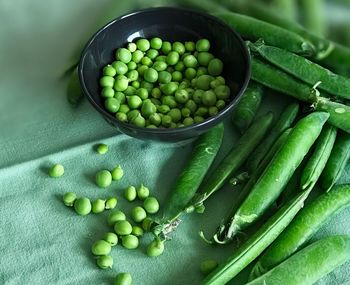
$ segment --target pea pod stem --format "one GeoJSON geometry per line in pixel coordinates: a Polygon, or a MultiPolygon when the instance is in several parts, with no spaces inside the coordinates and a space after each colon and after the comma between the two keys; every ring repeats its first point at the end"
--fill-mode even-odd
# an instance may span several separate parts
{"type": "Polygon", "coordinates": [[[309,189],[299,194],[287,204],[281,208],[248,239],[241,247],[234,251],[232,255],[213,272],[205,278],[201,284],[204,285],[222,285],[227,283],[248,265],[268,247],[278,236],[293,219],[298,212],[303,207],[305,199],[306,199],[312,189],[309,189]]]}
{"type": "Polygon", "coordinates": [[[320,196],[315,200],[300,211],[286,229],[282,233],[271,245],[259,259],[253,268],[250,275],[250,280],[254,279],[276,266],[285,260],[305,244],[331,217],[346,207],[350,205],[350,185],[348,184],[334,186],[331,191],[320,196]]]}
{"type": "Polygon", "coordinates": [[[263,284],[276,285],[280,285],[283,279],[283,285],[308,285],[313,284],[321,278],[329,273],[339,266],[343,264],[350,259],[350,236],[346,235],[340,235],[338,236],[331,236],[317,241],[296,253],[292,256],[260,277],[246,284],[247,285],[259,285],[263,284]]]}

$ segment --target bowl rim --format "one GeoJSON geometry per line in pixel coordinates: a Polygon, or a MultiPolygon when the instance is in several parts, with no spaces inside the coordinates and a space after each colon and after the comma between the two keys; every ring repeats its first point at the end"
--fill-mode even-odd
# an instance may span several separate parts
{"type": "Polygon", "coordinates": [[[173,134],[181,132],[186,132],[186,130],[198,130],[215,121],[220,117],[224,116],[232,109],[233,105],[238,103],[236,99],[241,97],[246,89],[251,78],[251,60],[248,48],[246,46],[244,41],[239,33],[223,21],[220,19],[210,14],[205,12],[187,8],[170,6],[161,6],[157,7],[147,8],[127,13],[116,18],[107,23],[97,30],[86,43],[83,49],[79,60],[78,69],[79,80],[84,94],[95,109],[104,116],[105,116],[111,121],[116,122],[117,125],[121,125],[124,128],[131,128],[138,132],[153,134],[173,134]],[[236,95],[236,98],[231,101],[225,108],[219,111],[217,115],[207,118],[202,122],[179,128],[153,128],[139,127],[132,124],[119,121],[117,118],[108,112],[98,104],[90,93],[85,83],[83,72],[83,63],[90,46],[95,40],[98,35],[108,28],[121,20],[141,14],[151,12],[158,11],[161,10],[176,10],[181,12],[194,13],[210,19],[230,30],[240,45],[246,64],[246,72],[244,76],[244,81],[236,95]]]}

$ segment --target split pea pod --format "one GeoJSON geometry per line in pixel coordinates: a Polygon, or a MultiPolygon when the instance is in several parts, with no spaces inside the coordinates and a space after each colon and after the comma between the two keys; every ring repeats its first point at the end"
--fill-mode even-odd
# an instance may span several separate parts
{"type": "Polygon", "coordinates": [[[329,117],[329,114],[322,112],[314,112],[303,118],[296,124],[285,143],[274,157],[251,190],[248,196],[241,205],[226,226],[220,239],[223,243],[228,242],[240,231],[244,229],[261,217],[272,204],[277,199],[295,171],[316,140],[320,133],[323,126],[329,117]]]}
{"type": "Polygon", "coordinates": [[[243,133],[251,124],[253,121],[257,111],[261,103],[262,98],[263,94],[263,89],[261,85],[254,83],[250,83],[250,84],[243,95],[233,112],[232,119],[233,124],[243,133]]]}
{"type": "Polygon", "coordinates": [[[305,191],[300,193],[286,205],[281,208],[248,239],[241,247],[234,251],[232,255],[214,271],[203,280],[201,284],[204,285],[222,285],[227,283],[248,265],[266,249],[279,235],[293,219],[298,212],[303,206],[304,202],[310,191],[305,191]]]}
{"type": "Polygon", "coordinates": [[[286,72],[309,84],[314,85],[320,81],[321,83],[318,87],[318,89],[323,90],[333,95],[341,97],[341,98],[350,99],[350,79],[336,74],[325,68],[317,64],[312,62],[305,58],[273,46],[268,46],[262,43],[255,43],[257,44],[247,43],[252,52],[256,53],[263,58],[274,65],[277,66],[286,72]]]}
{"type": "Polygon", "coordinates": [[[331,191],[320,196],[314,201],[303,208],[296,216],[290,224],[282,233],[271,245],[259,259],[253,268],[250,275],[250,281],[265,273],[285,260],[305,244],[320,228],[328,220],[339,211],[350,205],[350,183],[333,187],[331,191]]]}
{"type": "Polygon", "coordinates": [[[315,184],[320,176],[323,170],[324,169],[329,158],[337,135],[337,129],[334,127],[326,124],[323,129],[320,135],[315,144],[315,148],[313,153],[307,163],[303,171],[300,182],[301,189],[305,189],[311,184],[315,184]]]}
{"type": "Polygon", "coordinates": [[[336,184],[349,160],[350,156],[350,135],[346,133],[342,132],[338,132],[338,134],[331,153],[326,165],[321,175],[320,179],[322,188],[328,191],[336,184]]]}
{"type": "Polygon", "coordinates": [[[310,102],[315,110],[328,112],[330,115],[328,122],[332,125],[350,133],[350,107],[340,103],[334,102],[326,98],[319,96],[319,91],[302,82],[297,80],[292,76],[276,68],[253,57],[252,64],[252,79],[272,89],[293,97],[301,101],[310,102]]]}
{"type": "Polygon", "coordinates": [[[292,126],[298,114],[299,110],[299,103],[292,103],[286,107],[277,121],[269,133],[259,146],[255,149],[251,155],[247,160],[247,167],[249,171],[254,171],[262,160],[274,142],[280,135],[282,132],[292,126]]]}
{"type": "Polygon", "coordinates": [[[337,236],[331,236],[317,241],[296,253],[282,263],[258,278],[246,284],[247,285],[261,285],[265,284],[272,285],[296,285],[308,285],[313,284],[321,278],[343,264],[350,259],[350,236],[344,235],[339,235],[337,236]]]}

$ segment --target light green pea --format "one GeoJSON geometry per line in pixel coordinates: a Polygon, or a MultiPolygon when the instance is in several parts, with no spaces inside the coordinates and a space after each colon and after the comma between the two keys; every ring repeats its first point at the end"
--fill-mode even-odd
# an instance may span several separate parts
{"type": "Polygon", "coordinates": [[[166,127],[170,127],[172,123],[171,118],[169,115],[164,115],[162,118],[162,126],[166,127]]]}
{"type": "Polygon", "coordinates": [[[174,108],[170,110],[167,114],[167,115],[171,117],[171,121],[175,123],[179,122],[181,119],[181,113],[180,109],[176,108],[174,108]]]}
{"type": "Polygon", "coordinates": [[[157,61],[153,64],[153,68],[157,71],[159,72],[162,71],[166,70],[167,66],[166,62],[161,61],[157,61]]]}
{"type": "Polygon", "coordinates": [[[199,52],[205,52],[209,51],[210,47],[210,43],[209,40],[205,39],[201,39],[196,42],[196,50],[199,52]]]}
{"type": "Polygon", "coordinates": [[[140,50],[135,50],[137,51],[133,52],[132,57],[132,61],[136,63],[140,63],[143,57],[144,57],[144,53],[140,50]]]}
{"type": "Polygon", "coordinates": [[[103,212],[105,208],[105,200],[99,199],[98,199],[92,202],[92,212],[96,214],[99,213],[103,212]]]}
{"type": "Polygon", "coordinates": [[[115,210],[113,211],[109,214],[109,215],[107,219],[108,225],[113,226],[114,226],[117,221],[127,220],[126,219],[126,217],[124,213],[119,210],[115,210]]]}
{"type": "Polygon", "coordinates": [[[210,89],[210,83],[213,79],[213,77],[209,75],[202,75],[198,77],[196,81],[196,86],[198,89],[205,90],[205,91],[210,89]]]}
{"type": "Polygon", "coordinates": [[[155,239],[148,245],[147,250],[147,255],[150,257],[155,257],[161,255],[164,251],[164,242],[161,241],[157,239],[155,239]]]}
{"type": "Polygon", "coordinates": [[[120,75],[124,75],[128,70],[128,68],[126,64],[124,62],[120,61],[114,61],[112,64],[113,68],[116,70],[116,74],[120,75]]]}
{"type": "Polygon", "coordinates": [[[159,126],[161,123],[161,118],[159,114],[157,113],[153,113],[155,114],[150,115],[149,119],[150,123],[156,126],[159,126]]]}
{"type": "Polygon", "coordinates": [[[159,61],[166,62],[166,55],[159,55],[156,59],[156,61],[159,61]]]}
{"type": "Polygon", "coordinates": [[[182,73],[178,71],[174,71],[172,74],[172,80],[176,82],[181,82],[183,78],[182,77],[182,73]]]}
{"type": "Polygon", "coordinates": [[[208,91],[205,91],[201,98],[202,104],[205,106],[215,106],[216,102],[216,97],[214,91],[210,90],[206,90],[208,91]]]}
{"type": "Polygon", "coordinates": [[[148,82],[146,81],[142,81],[140,85],[142,89],[143,88],[148,89],[146,90],[150,93],[152,91],[153,87],[153,83],[148,82]]]}
{"type": "Polygon", "coordinates": [[[166,95],[169,96],[169,95],[173,95],[176,91],[178,89],[178,85],[174,82],[170,82],[165,84],[160,87],[162,92],[166,95]]]}
{"type": "Polygon", "coordinates": [[[108,152],[108,145],[104,144],[99,144],[96,149],[97,153],[102,154],[104,154],[108,152]]]}
{"type": "Polygon", "coordinates": [[[122,122],[127,122],[127,116],[126,114],[121,112],[117,112],[115,115],[116,119],[122,122]]]}
{"type": "Polygon", "coordinates": [[[161,38],[157,37],[155,37],[150,40],[150,45],[152,49],[156,49],[157,50],[161,49],[162,45],[162,41],[163,42],[161,38]]]}
{"type": "Polygon", "coordinates": [[[134,119],[140,114],[139,110],[132,110],[127,113],[127,118],[130,123],[133,119],[134,119]]]}
{"type": "Polygon", "coordinates": [[[170,73],[167,71],[160,71],[158,77],[159,83],[166,84],[170,82],[171,82],[172,77],[170,73]]]}
{"type": "Polygon", "coordinates": [[[190,54],[190,55],[185,56],[183,60],[184,66],[189,67],[195,68],[197,66],[198,62],[196,58],[195,56],[194,58],[194,56],[190,54]]]}
{"type": "Polygon", "coordinates": [[[178,103],[183,104],[184,104],[189,100],[189,96],[188,92],[184,89],[178,89],[175,93],[175,99],[178,103]]]}
{"type": "Polygon", "coordinates": [[[143,101],[144,100],[148,98],[148,90],[145,88],[140,88],[136,91],[136,95],[140,97],[143,101]]]}
{"type": "Polygon", "coordinates": [[[221,74],[223,70],[223,63],[220,59],[214,58],[209,62],[208,69],[208,73],[213,76],[217,76],[221,74]]]}
{"type": "Polygon", "coordinates": [[[128,221],[124,220],[118,220],[120,221],[116,221],[114,227],[115,232],[119,235],[127,235],[131,234],[132,230],[132,226],[131,225],[128,221]]]}
{"type": "Polygon", "coordinates": [[[146,121],[144,117],[140,114],[139,114],[129,122],[131,123],[138,127],[145,127],[146,123],[146,121]]]}
{"type": "Polygon", "coordinates": [[[108,255],[111,251],[111,246],[107,241],[103,240],[98,240],[92,245],[91,250],[94,255],[99,256],[104,255],[108,255]]]}
{"type": "Polygon", "coordinates": [[[64,175],[64,169],[63,165],[59,164],[55,164],[49,169],[49,173],[48,171],[50,177],[56,178],[60,177],[64,175]]]}
{"type": "Polygon", "coordinates": [[[149,232],[153,224],[153,219],[152,219],[148,217],[146,217],[142,222],[142,229],[143,227],[144,231],[149,232]]]}
{"type": "Polygon", "coordinates": [[[150,47],[150,42],[146,39],[141,38],[143,39],[138,39],[136,42],[137,48],[142,51],[144,52],[148,50],[150,47]]]}
{"type": "Polygon", "coordinates": [[[114,83],[114,89],[117,91],[124,91],[126,90],[128,86],[128,82],[129,82],[127,78],[128,77],[123,76],[122,77],[116,78],[115,82],[114,83]]]}
{"type": "Polygon", "coordinates": [[[183,44],[180,42],[177,41],[173,43],[172,46],[172,50],[177,52],[177,53],[181,55],[185,53],[186,49],[185,51],[185,47],[184,44],[183,44]]]}
{"type": "Polygon", "coordinates": [[[120,104],[119,100],[118,100],[114,98],[107,98],[104,103],[106,109],[111,113],[115,113],[119,110],[120,104]]]}
{"type": "Polygon", "coordinates": [[[151,102],[145,102],[142,104],[141,111],[142,115],[146,118],[148,118],[157,111],[157,107],[151,102]]]}
{"type": "Polygon", "coordinates": [[[184,125],[187,126],[194,124],[194,122],[193,118],[189,117],[188,117],[184,119],[183,122],[184,125]]]}
{"type": "Polygon", "coordinates": [[[119,109],[118,112],[123,113],[125,114],[129,112],[130,110],[129,106],[126,104],[121,104],[119,109]]]}
{"type": "Polygon", "coordinates": [[[131,82],[138,80],[139,75],[137,70],[130,70],[126,75],[126,76],[129,80],[131,82]]]}
{"type": "Polygon", "coordinates": [[[135,236],[131,234],[127,235],[121,236],[122,242],[123,247],[124,247],[128,249],[136,249],[139,245],[139,241],[138,237],[135,236]]]}
{"type": "Polygon", "coordinates": [[[65,205],[70,207],[74,205],[74,203],[77,198],[76,194],[73,192],[68,192],[63,195],[63,202],[65,205]]]}
{"type": "Polygon", "coordinates": [[[158,72],[153,68],[149,68],[145,71],[144,75],[144,79],[149,82],[151,83],[155,83],[158,79],[158,72]]]}
{"type": "Polygon", "coordinates": [[[159,54],[159,52],[155,49],[150,49],[146,52],[146,56],[152,60],[152,61],[156,59],[156,58],[159,54]]]}
{"type": "Polygon", "coordinates": [[[198,55],[197,59],[198,59],[199,64],[203,66],[208,66],[210,61],[215,57],[210,53],[208,52],[199,52],[198,55]]]}
{"type": "Polygon", "coordinates": [[[132,51],[132,53],[136,51],[137,47],[135,43],[131,42],[129,42],[127,46],[127,48],[131,53],[132,51]]]}
{"type": "Polygon", "coordinates": [[[112,65],[108,65],[104,67],[103,70],[103,75],[108,76],[114,77],[116,75],[116,71],[114,67],[112,65]]]}
{"type": "Polygon", "coordinates": [[[226,104],[224,100],[220,99],[216,102],[216,108],[217,106],[218,110],[222,110],[224,108],[226,104]]]}
{"type": "Polygon", "coordinates": [[[118,202],[117,198],[113,197],[109,198],[108,198],[105,203],[105,209],[114,209],[116,206],[118,202]]]}
{"type": "Polygon", "coordinates": [[[151,94],[152,97],[158,99],[162,96],[161,90],[157,87],[156,87],[152,89],[151,94]]]}
{"type": "Polygon", "coordinates": [[[229,98],[230,96],[230,88],[226,85],[219,85],[221,86],[217,86],[214,90],[215,93],[217,98],[223,100],[225,100],[229,98]]]}
{"type": "Polygon", "coordinates": [[[120,62],[126,63],[130,62],[132,58],[131,52],[128,49],[124,48],[118,48],[116,52],[116,59],[122,61],[120,62]]]}
{"type": "Polygon", "coordinates": [[[148,197],[144,200],[143,205],[145,210],[150,214],[154,214],[158,212],[159,208],[159,204],[158,200],[154,197],[148,197]]]}
{"type": "Polygon", "coordinates": [[[128,96],[127,99],[128,104],[131,109],[138,109],[142,104],[142,100],[139,96],[135,95],[131,95],[133,96],[128,96]]]}
{"type": "Polygon", "coordinates": [[[97,186],[101,188],[105,188],[111,185],[112,180],[112,176],[110,172],[107,170],[102,170],[98,172],[97,173],[95,178],[96,184],[97,186]]]}
{"type": "Polygon", "coordinates": [[[178,62],[180,57],[178,52],[174,51],[171,51],[167,56],[167,64],[170,65],[174,65],[178,62]]]}
{"type": "Polygon", "coordinates": [[[152,61],[149,57],[145,56],[144,56],[141,61],[141,62],[143,65],[148,67],[152,66],[153,62],[152,61]]]}
{"type": "Polygon", "coordinates": [[[120,165],[118,165],[118,166],[114,168],[111,172],[112,178],[114,180],[119,180],[123,177],[124,173],[124,172],[120,165]]]}
{"type": "Polygon", "coordinates": [[[162,44],[161,51],[166,55],[167,55],[171,52],[172,46],[170,42],[168,41],[163,41],[162,44]]]}
{"type": "Polygon", "coordinates": [[[185,47],[187,51],[191,52],[195,51],[195,43],[192,41],[186,41],[185,43],[185,47]]]}
{"type": "Polygon", "coordinates": [[[106,98],[110,98],[114,97],[115,93],[114,89],[111,87],[104,87],[101,92],[101,97],[106,98]]]}
{"type": "Polygon", "coordinates": [[[142,184],[141,185],[137,190],[137,195],[140,200],[144,200],[145,199],[149,196],[149,192],[150,192],[148,188],[142,184]]]}
{"type": "Polygon", "coordinates": [[[114,281],[114,285],[131,285],[132,283],[132,278],[130,274],[128,273],[121,273],[117,275],[114,281]]]}
{"type": "Polygon", "coordinates": [[[134,221],[138,223],[138,222],[142,222],[147,216],[147,214],[145,210],[141,207],[139,206],[137,206],[133,208],[131,212],[131,216],[134,221]]]}
{"type": "Polygon", "coordinates": [[[137,192],[135,187],[133,186],[129,186],[125,189],[124,194],[125,199],[129,201],[130,202],[135,200],[137,196],[137,192]]]}
{"type": "Polygon", "coordinates": [[[142,236],[144,232],[142,228],[138,226],[134,225],[136,226],[132,226],[132,234],[138,237],[141,237],[142,236]]]}
{"type": "Polygon", "coordinates": [[[102,239],[109,243],[112,246],[114,246],[118,244],[118,237],[115,233],[109,232],[105,234],[104,235],[102,239]]]}
{"type": "Polygon", "coordinates": [[[101,255],[103,256],[99,256],[96,261],[98,267],[102,268],[100,269],[105,269],[112,268],[113,264],[113,258],[111,256],[107,255],[101,255]]]}
{"type": "Polygon", "coordinates": [[[202,262],[201,261],[200,267],[200,271],[205,275],[207,275],[213,271],[218,265],[218,264],[215,260],[209,259],[202,262]]]}
{"type": "Polygon", "coordinates": [[[113,87],[115,80],[113,77],[109,76],[104,76],[100,78],[100,86],[103,87],[113,87]]]}
{"type": "Polygon", "coordinates": [[[175,108],[177,105],[177,103],[174,96],[164,96],[162,99],[162,104],[165,105],[169,106],[171,108],[175,108]]]}

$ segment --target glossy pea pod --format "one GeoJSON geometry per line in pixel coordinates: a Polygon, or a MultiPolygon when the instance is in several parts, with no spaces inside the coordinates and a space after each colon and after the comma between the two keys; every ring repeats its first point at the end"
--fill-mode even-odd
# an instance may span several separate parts
{"type": "Polygon", "coordinates": [[[305,167],[301,176],[300,183],[301,189],[306,189],[310,185],[316,183],[325,167],[327,162],[329,158],[335,142],[337,134],[337,129],[334,127],[326,124],[323,129],[320,135],[315,144],[315,148],[313,153],[307,163],[305,167]]]}
{"type": "Polygon", "coordinates": [[[321,175],[320,179],[321,185],[324,190],[328,191],[336,184],[348,162],[350,157],[350,135],[346,133],[342,132],[338,132],[338,134],[331,153],[326,165],[321,175]]]}
{"type": "Polygon", "coordinates": [[[250,280],[254,279],[276,266],[285,260],[300,248],[334,215],[346,207],[350,205],[350,185],[348,184],[334,186],[331,191],[320,196],[315,200],[300,211],[290,224],[272,244],[260,258],[253,268],[250,275],[250,280]]]}
{"type": "Polygon", "coordinates": [[[247,161],[247,167],[250,172],[254,171],[258,166],[274,142],[281,134],[285,130],[292,126],[298,114],[299,110],[299,103],[292,103],[285,108],[278,120],[274,125],[274,126],[271,130],[268,135],[262,142],[253,152],[247,161]]]}
{"type": "Polygon", "coordinates": [[[201,285],[222,285],[226,284],[256,258],[274,241],[293,219],[298,212],[303,206],[305,199],[307,198],[310,191],[305,191],[300,193],[286,205],[281,208],[265,223],[240,247],[234,250],[232,255],[224,262],[217,267],[217,269],[210,274],[202,281],[201,285]]]}
{"type": "Polygon", "coordinates": [[[265,63],[258,59],[253,57],[252,62],[252,79],[272,89],[293,97],[301,101],[310,103],[315,110],[328,112],[330,115],[328,122],[332,125],[350,133],[350,107],[343,104],[334,102],[326,98],[319,96],[319,92],[315,89],[300,81],[299,81],[292,76],[276,68],[269,64],[265,63]]]}
{"type": "Polygon", "coordinates": [[[243,230],[260,218],[278,197],[281,193],[295,171],[316,140],[329,116],[326,112],[315,112],[300,120],[293,129],[287,140],[282,147],[274,157],[251,190],[248,196],[240,206],[236,212],[225,226],[219,239],[222,243],[226,243],[232,240],[239,231],[243,230]]]}
{"type": "Polygon", "coordinates": [[[246,284],[247,285],[260,285],[264,284],[273,285],[296,285],[308,285],[313,284],[321,278],[343,264],[350,259],[350,236],[344,235],[340,235],[338,236],[331,236],[317,241],[296,253],[282,263],[258,278],[246,284]]]}
{"type": "Polygon", "coordinates": [[[263,96],[263,89],[261,85],[255,83],[251,83],[248,87],[237,105],[234,110],[232,116],[232,121],[235,126],[243,133],[252,123],[259,107],[263,96]]]}
{"type": "Polygon", "coordinates": [[[318,87],[318,89],[323,90],[333,95],[341,97],[341,98],[350,99],[350,79],[336,74],[325,68],[317,64],[312,62],[305,58],[273,46],[268,46],[260,42],[256,43],[257,44],[248,43],[248,46],[252,52],[256,53],[264,59],[288,73],[305,82],[314,85],[320,81],[321,83],[318,87]]]}
{"type": "Polygon", "coordinates": [[[272,124],[273,114],[269,112],[256,120],[242,136],[225,157],[214,171],[207,176],[200,188],[200,191],[189,204],[187,208],[199,207],[203,205],[203,202],[215,192],[219,190],[229,179],[231,175],[241,167],[251,153],[261,141],[272,124]]]}

